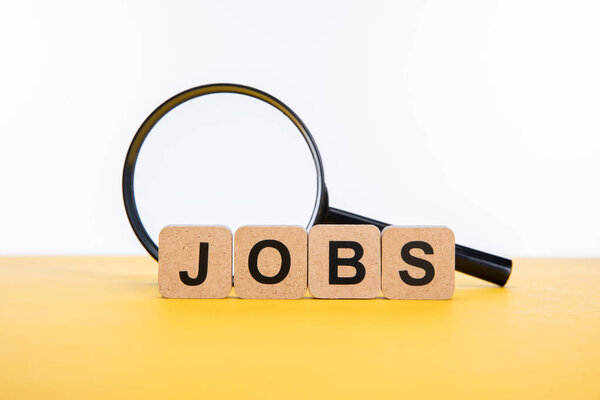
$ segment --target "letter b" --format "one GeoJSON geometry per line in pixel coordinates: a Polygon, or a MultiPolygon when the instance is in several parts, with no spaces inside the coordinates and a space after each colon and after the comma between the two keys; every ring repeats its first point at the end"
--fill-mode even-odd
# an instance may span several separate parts
{"type": "Polygon", "coordinates": [[[315,225],[309,233],[309,265],[308,284],[310,293],[317,298],[373,298],[379,294],[381,270],[380,265],[380,233],[377,227],[370,225],[315,225]]]}
{"type": "Polygon", "coordinates": [[[364,253],[363,247],[358,242],[352,241],[329,241],[329,282],[331,285],[358,284],[364,279],[366,272],[364,265],[359,261],[362,257],[364,253]],[[351,277],[339,277],[339,265],[352,266],[355,270],[355,274],[351,277]],[[339,258],[339,248],[350,249],[354,250],[354,256],[350,258],[339,258]]]}

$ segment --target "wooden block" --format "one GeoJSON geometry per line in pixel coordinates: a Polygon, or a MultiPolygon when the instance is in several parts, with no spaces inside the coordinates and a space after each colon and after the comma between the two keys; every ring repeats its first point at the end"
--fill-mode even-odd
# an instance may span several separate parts
{"type": "Polygon", "coordinates": [[[385,297],[391,299],[448,299],[452,297],[455,289],[455,242],[454,233],[448,227],[408,227],[392,226],[384,229],[382,236],[382,290],[385,297]]]}
{"type": "Polygon", "coordinates": [[[309,275],[308,284],[311,295],[318,298],[374,298],[380,294],[381,274],[380,231],[374,225],[316,225],[309,232],[309,275]]]}
{"type": "Polygon", "coordinates": [[[304,297],[307,289],[307,234],[305,228],[298,226],[246,226],[240,228],[235,232],[234,271],[234,280],[235,292],[240,298],[249,299],[298,299],[304,297]]]}
{"type": "Polygon", "coordinates": [[[167,226],[160,231],[159,238],[159,293],[166,298],[222,298],[227,297],[231,290],[232,284],[232,234],[230,229],[222,226],[167,226]]]}

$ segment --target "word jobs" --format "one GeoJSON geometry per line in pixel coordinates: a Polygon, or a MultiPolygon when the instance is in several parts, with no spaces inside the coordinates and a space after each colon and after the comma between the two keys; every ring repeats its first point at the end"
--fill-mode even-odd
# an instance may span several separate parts
{"type": "Polygon", "coordinates": [[[305,297],[307,290],[314,298],[331,299],[364,299],[375,298],[381,294],[388,299],[450,299],[454,292],[455,241],[453,232],[448,227],[419,227],[389,226],[381,232],[374,225],[315,225],[308,233],[300,226],[242,226],[233,235],[229,228],[221,226],[168,226],[162,229],[159,236],[159,267],[158,280],[160,294],[166,298],[224,298],[230,295],[233,283],[235,295],[243,299],[299,299],[305,297]],[[233,280],[232,263],[236,272],[233,280]]]}

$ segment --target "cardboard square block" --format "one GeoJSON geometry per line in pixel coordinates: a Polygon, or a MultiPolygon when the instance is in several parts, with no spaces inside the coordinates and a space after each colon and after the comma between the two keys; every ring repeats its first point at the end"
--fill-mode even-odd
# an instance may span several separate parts
{"type": "Polygon", "coordinates": [[[381,286],[381,273],[380,232],[378,228],[372,225],[316,225],[309,232],[309,291],[315,298],[355,298],[360,299],[373,298],[379,295],[381,286]]]}
{"type": "Polygon", "coordinates": [[[162,296],[168,298],[222,298],[227,297],[231,290],[232,284],[232,233],[229,228],[221,226],[167,226],[160,231],[159,238],[159,291],[162,296]]]}
{"type": "Polygon", "coordinates": [[[240,228],[235,232],[234,271],[234,280],[235,292],[240,298],[249,299],[298,299],[304,297],[307,289],[307,234],[305,228],[298,226],[246,226],[240,228]]]}
{"type": "Polygon", "coordinates": [[[410,227],[392,226],[384,229],[382,236],[382,290],[385,297],[389,299],[448,299],[453,296],[455,287],[455,242],[454,233],[448,227],[410,227]]]}

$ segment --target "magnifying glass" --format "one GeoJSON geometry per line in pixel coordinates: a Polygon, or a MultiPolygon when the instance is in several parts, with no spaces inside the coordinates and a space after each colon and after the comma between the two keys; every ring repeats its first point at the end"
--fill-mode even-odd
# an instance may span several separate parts
{"type": "MultiPolygon", "coordinates": [[[[158,260],[158,246],[144,225],[136,201],[136,180],[147,180],[147,187],[156,188],[154,195],[146,197],[164,200],[165,192],[173,192],[173,185],[178,184],[206,192],[215,190],[204,185],[202,175],[197,175],[177,181],[177,174],[164,178],[162,186],[156,183],[167,164],[164,160],[165,154],[177,150],[179,146],[171,133],[177,130],[190,130],[200,120],[208,121],[207,126],[196,127],[204,135],[184,135],[197,137],[202,136],[202,142],[196,143],[202,152],[196,147],[181,141],[178,151],[189,152],[186,157],[174,156],[175,161],[200,160],[212,154],[211,143],[217,148],[236,145],[241,148],[253,146],[256,151],[269,149],[273,155],[272,147],[280,136],[271,136],[268,143],[263,143],[248,132],[251,123],[260,124],[254,131],[263,133],[270,130],[276,133],[283,129],[293,128],[308,147],[316,175],[316,189],[312,211],[306,226],[307,230],[317,224],[372,224],[382,230],[389,224],[329,206],[327,188],[325,183],[322,159],[315,142],[307,127],[291,109],[278,99],[260,90],[237,84],[220,83],[201,86],[184,91],[170,98],[153,111],[140,126],[131,143],[124,164],[122,187],[125,208],[132,229],[143,246],[154,259],[158,260]],[[154,146],[154,162],[144,161],[145,165],[154,165],[140,177],[136,171],[136,166],[144,156],[140,154],[143,147],[149,146],[152,139],[150,133],[163,140],[154,146]],[[215,131],[233,128],[227,125],[228,121],[238,122],[244,125],[233,129],[245,133],[232,139],[215,131]],[[196,108],[190,100],[205,101],[210,98],[219,100],[225,93],[227,101],[213,102],[212,107],[196,108]],[[184,110],[194,118],[176,121],[171,117],[184,110]],[[289,126],[285,128],[281,123],[264,123],[273,120],[272,112],[283,118],[289,126]],[[227,106],[240,101],[246,102],[233,110],[227,106]],[[257,105],[268,105],[268,110],[253,108],[257,105]],[[245,119],[239,115],[247,110],[245,119]],[[260,115],[268,113],[268,118],[260,115]]],[[[454,269],[501,286],[505,285],[510,275],[512,267],[512,260],[456,244],[454,269]]],[[[237,154],[253,154],[253,158],[245,160],[234,165],[241,173],[255,165],[262,165],[269,174],[278,174],[293,158],[292,153],[277,151],[281,159],[266,163],[265,158],[248,151],[237,154]]],[[[242,184],[242,194],[233,191],[239,204],[247,204],[249,198],[257,198],[261,191],[246,179],[235,179],[242,184]]],[[[279,195],[292,191],[300,179],[281,179],[280,175],[276,185],[279,195]],[[285,189],[279,188],[285,182],[295,184],[285,189]]],[[[275,195],[269,197],[274,203],[267,205],[276,215],[277,204],[288,204],[300,196],[291,196],[284,201],[275,195]]],[[[203,168],[213,171],[227,171],[232,169],[213,159],[211,164],[203,168]]],[[[172,210],[179,211],[183,208],[178,202],[191,197],[174,195],[169,199],[176,202],[172,210]]],[[[192,207],[198,209],[210,193],[200,193],[192,207]]],[[[239,207],[213,207],[228,210],[229,214],[239,211],[239,207]]],[[[229,197],[213,193],[219,204],[229,197]]],[[[193,164],[184,164],[181,169],[194,172],[193,164]]],[[[205,176],[219,176],[216,172],[205,176]]],[[[231,186],[228,178],[224,184],[231,186]]],[[[298,170],[291,167],[288,172],[298,170]]],[[[280,143],[283,148],[287,143],[280,143]]]]}

